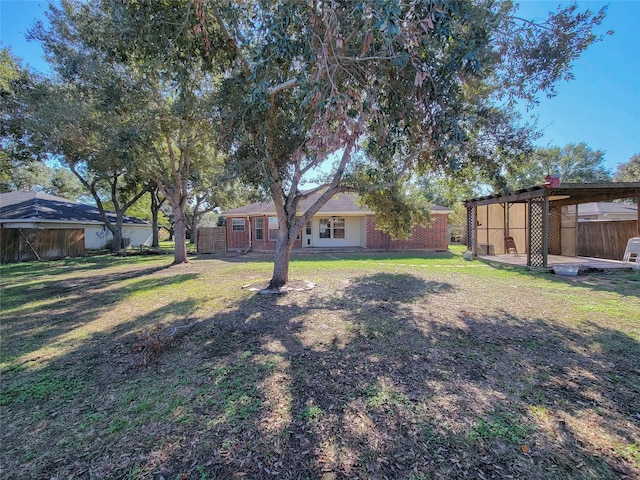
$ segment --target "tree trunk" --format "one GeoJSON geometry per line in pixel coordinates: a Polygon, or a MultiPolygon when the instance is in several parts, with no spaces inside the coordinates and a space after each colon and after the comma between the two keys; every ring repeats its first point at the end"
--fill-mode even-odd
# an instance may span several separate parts
{"type": "Polygon", "coordinates": [[[152,191],[150,192],[151,198],[151,202],[152,224],[152,248],[159,248],[159,233],[158,218],[158,214],[160,207],[156,194],[156,192],[152,191]]]}
{"type": "Polygon", "coordinates": [[[287,231],[283,224],[281,226],[277,240],[275,254],[273,275],[267,290],[277,290],[284,286],[288,281],[289,266],[290,260],[290,255],[293,245],[294,240],[291,240],[287,231]]]}
{"type": "Polygon", "coordinates": [[[115,227],[112,233],[113,237],[111,245],[111,253],[115,253],[119,252],[122,246],[122,225],[123,223],[122,216],[118,214],[115,227]]]}
{"type": "Polygon", "coordinates": [[[174,226],[174,240],[175,244],[174,257],[174,264],[187,263],[186,242],[186,220],[183,207],[179,203],[173,206],[174,226]]]}
{"type": "Polygon", "coordinates": [[[152,242],[151,247],[154,248],[158,248],[159,246],[159,233],[158,218],[157,211],[156,213],[152,215],[152,242]]]}
{"type": "Polygon", "coordinates": [[[196,243],[197,235],[197,226],[198,218],[195,212],[194,212],[190,226],[190,236],[189,234],[190,240],[189,244],[194,244],[196,243]]]}

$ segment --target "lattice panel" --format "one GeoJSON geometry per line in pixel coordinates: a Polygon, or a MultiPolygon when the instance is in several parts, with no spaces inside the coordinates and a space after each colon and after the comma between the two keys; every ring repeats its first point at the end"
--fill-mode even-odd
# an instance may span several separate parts
{"type": "Polygon", "coordinates": [[[544,206],[545,208],[544,198],[533,198],[529,202],[530,243],[529,247],[528,266],[544,268],[545,259],[544,246],[545,242],[544,215],[544,206]]]}
{"type": "Polygon", "coordinates": [[[476,220],[476,212],[477,212],[476,208],[468,207],[467,210],[467,250],[472,250],[475,244],[476,220]]]}
{"type": "Polygon", "coordinates": [[[560,207],[554,207],[549,210],[548,239],[548,254],[557,255],[561,255],[561,231],[560,227],[561,217],[560,207]]]}

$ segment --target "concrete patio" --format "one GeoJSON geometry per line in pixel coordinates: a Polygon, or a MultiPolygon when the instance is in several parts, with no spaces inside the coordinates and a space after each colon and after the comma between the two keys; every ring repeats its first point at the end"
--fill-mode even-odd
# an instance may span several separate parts
{"type": "MultiPolygon", "coordinates": [[[[548,270],[553,270],[553,267],[559,265],[578,265],[580,270],[596,269],[606,271],[610,270],[623,271],[630,271],[634,267],[640,270],[640,264],[634,263],[623,263],[622,261],[599,258],[552,255],[548,255],[548,270]]],[[[478,255],[478,259],[505,264],[526,267],[527,265],[527,256],[525,252],[524,254],[505,254],[483,255],[478,255]]]]}

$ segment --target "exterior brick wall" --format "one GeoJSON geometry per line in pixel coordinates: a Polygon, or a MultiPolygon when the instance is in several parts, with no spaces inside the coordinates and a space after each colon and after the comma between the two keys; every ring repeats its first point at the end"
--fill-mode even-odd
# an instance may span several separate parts
{"type": "MultiPolygon", "coordinates": [[[[447,215],[437,214],[432,214],[432,222],[428,227],[416,226],[411,238],[407,240],[392,240],[389,235],[383,233],[376,228],[375,217],[371,215],[366,215],[366,248],[373,249],[400,250],[420,249],[441,250],[448,250],[448,220],[447,215]]],[[[276,242],[268,240],[268,217],[263,215],[263,240],[255,240],[255,219],[261,217],[250,217],[251,228],[245,217],[228,217],[226,229],[227,251],[246,250],[249,246],[249,231],[253,237],[252,246],[254,251],[270,251],[275,250],[276,242]],[[232,218],[243,218],[245,222],[245,230],[233,232],[232,227],[232,218]]],[[[300,237],[294,243],[294,249],[302,249],[302,241],[300,237]]]]}
{"type": "Polygon", "coordinates": [[[447,215],[437,214],[431,214],[432,222],[428,227],[415,226],[412,237],[406,240],[401,239],[397,240],[392,240],[389,235],[383,233],[377,229],[374,215],[368,215],[366,219],[366,247],[372,249],[404,250],[411,249],[422,249],[445,250],[448,248],[448,220],[447,215]]]}
{"type": "MultiPolygon", "coordinates": [[[[233,250],[246,249],[249,245],[249,228],[245,218],[245,231],[232,231],[232,217],[227,218],[226,232],[226,236],[227,250],[233,250]]],[[[240,216],[235,218],[241,218],[240,216]]]]}
{"type": "MultiPolygon", "coordinates": [[[[268,216],[250,217],[251,226],[250,229],[246,217],[227,217],[227,224],[226,228],[227,238],[227,251],[240,250],[246,250],[249,246],[249,231],[251,231],[252,239],[252,247],[254,251],[271,251],[275,250],[276,244],[275,240],[271,241],[268,237],[268,216]],[[245,218],[245,232],[232,231],[232,218],[245,218]],[[255,239],[255,218],[263,218],[263,237],[260,241],[255,239]]],[[[293,249],[298,249],[302,248],[302,240],[300,238],[295,240],[293,249]]]]}

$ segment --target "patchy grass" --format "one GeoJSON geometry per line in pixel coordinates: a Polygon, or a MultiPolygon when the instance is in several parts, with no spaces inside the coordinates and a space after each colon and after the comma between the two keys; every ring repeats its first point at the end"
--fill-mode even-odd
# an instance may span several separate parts
{"type": "Polygon", "coordinates": [[[503,412],[495,411],[489,413],[487,417],[480,418],[476,425],[471,430],[470,435],[473,440],[486,440],[499,439],[512,444],[518,444],[528,437],[531,432],[535,430],[535,426],[530,424],[525,424],[518,420],[517,416],[503,412]]]}
{"type": "Polygon", "coordinates": [[[279,296],[258,296],[245,286],[265,287],[273,268],[268,256],[193,257],[190,264],[170,267],[171,256],[94,257],[0,266],[2,294],[0,368],[2,379],[0,398],[0,477],[10,479],[35,478],[173,479],[254,478],[328,479],[353,478],[435,479],[440,478],[637,478],[640,474],[640,331],[640,274],[597,274],[571,279],[463,260],[457,250],[452,254],[336,254],[293,257],[291,278],[317,282],[316,289],[279,296]]]}

